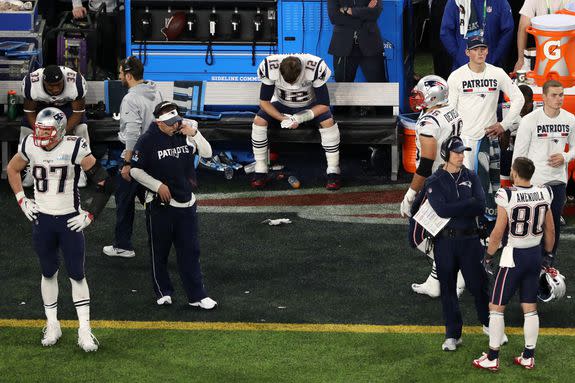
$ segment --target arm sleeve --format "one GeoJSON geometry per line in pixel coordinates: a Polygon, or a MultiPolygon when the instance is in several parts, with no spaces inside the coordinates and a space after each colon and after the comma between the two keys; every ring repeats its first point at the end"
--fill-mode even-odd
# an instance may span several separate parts
{"type": "Polygon", "coordinates": [[[125,124],[124,132],[124,136],[126,143],[126,149],[133,150],[136,143],[141,134],[143,120],[140,108],[132,97],[125,97],[120,108],[121,124],[125,124]]]}
{"type": "Polygon", "coordinates": [[[416,126],[416,130],[418,134],[437,139],[440,130],[439,123],[434,117],[427,115],[419,119],[416,126]]]}
{"type": "Polygon", "coordinates": [[[265,101],[270,101],[273,97],[275,89],[275,85],[268,85],[262,82],[260,89],[260,100],[265,101]]]}
{"type": "Polygon", "coordinates": [[[30,74],[26,75],[22,81],[22,94],[25,98],[30,100],[32,99],[31,92],[31,85],[30,74]]]}
{"type": "Polygon", "coordinates": [[[328,15],[330,20],[333,25],[346,26],[350,27],[357,28],[361,26],[361,20],[342,13],[339,10],[342,6],[339,0],[328,0],[328,15]]]}
{"type": "Polygon", "coordinates": [[[320,87],[314,89],[317,103],[318,104],[329,106],[330,105],[330,101],[328,89],[326,84],[325,84],[320,87]]]}
{"type": "Polygon", "coordinates": [[[477,198],[473,197],[464,200],[452,201],[447,201],[439,188],[431,186],[428,190],[427,194],[430,203],[435,212],[442,218],[448,218],[472,216],[476,216],[483,213],[484,205],[484,199],[483,202],[483,208],[480,207],[481,203],[477,198]],[[429,191],[431,188],[432,192],[429,191]]]}
{"type": "Polygon", "coordinates": [[[486,200],[485,193],[482,186],[479,176],[473,171],[467,169],[463,171],[465,171],[470,175],[470,179],[472,183],[473,197],[470,203],[469,210],[465,212],[467,216],[478,216],[483,215],[485,210],[486,204],[486,200]]]}
{"type": "Polygon", "coordinates": [[[262,83],[262,84],[269,85],[274,85],[275,83],[276,82],[270,79],[269,69],[267,61],[267,58],[260,63],[257,72],[258,77],[262,83]]]}
{"type": "Polygon", "coordinates": [[[495,201],[497,205],[502,207],[502,208],[506,209],[509,204],[509,198],[508,191],[503,188],[499,188],[495,196],[495,201]]]}
{"type": "Polygon", "coordinates": [[[79,73],[77,73],[76,76],[76,84],[77,92],[78,96],[77,96],[76,100],[81,100],[85,98],[87,91],[87,83],[84,77],[79,73]]]}
{"type": "Polygon", "coordinates": [[[197,130],[196,135],[192,137],[188,136],[186,137],[186,141],[188,145],[193,147],[195,152],[197,151],[198,155],[203,158],[208,158],[212,157],[212,149],[210,143],[203,136],[199,130],[197,130]]]}
{"type": "Polygon", "coordinates": [[[494,63],[501,63],[508,53],[513,38],[514,30],[514,22],[510,6],[507,1],[500,2],[500,14],[498,26],[499,30],[497,34],[497,42],[496,47],[493,51],[492,59],[494,63]]]}
{"type": "Polygon", "coordinates": [[[31,162],[27,152],[27,149],[32,142],[32,140],[31,135],[29,135],[25,137],[24,138],[18,147],[18,152],[23,159],[27,162],[31,162]]]}
{"type": "Polygon", "coordinates": [[[535,16],[536,10],[536,6],[535,1],[541,1],[539,0],[525,0],[524,3],[519,12],[520,15],[523,15],[529,18],[533,18],[535,16]]]}
{"type": "Polygon", "coordinates": [[[568,137],[569,151],[563,153],[563,157],[564,157],[566,163],[567,163],[572,160],[575,159],[575,118],[572,118],[571,121],[570,128],[570,132],[568,137]]]}
{"type": "Polygon", "coordinates": [[[149,175],[149,174],[142,169],[138,168],[130,168],[130,175],[138,182],[151,191],[156,192],[162,184],[162,182],[149,175]]]}
{"type": "Polygon", "coordinates": [[[452,72],[447,81],[448,81],[448,87],[449,91],[448,100],[449,105],[455,109],[458,110],[458,102],[460,93],[459,86],[458,88],[459,82],[457,76],[457,72],[452,72]]]}
{"type": "Polygon", "coordinates": [[[352,7],[352,17],[358,18],[364,21],[377,21],[382,12],[382,4],[381,0],[377,0],[377,4],[374,8],[364,7],[352,7]]]}
{"type": "Polygon", "coordinates": [[[312,84],[313,88],[318,88],[326,84],[329,79],[331,75],[331,70],[323,59],[318,64],[314,72],[312,84]]]}
{"type": "Polygon", "coordinates": [[[501,124],[505,130],[509,130],[512,126],[514,122],[519,118],[520,114],[525,102],[524,96],[519,88],[503,70],[499,68],[500,75],[499,76],[501,83],[501,90],[509,97],[510,101],[510,107],[508,112],[505,118],[501,122],[501,124]]]}
{"type": "Polygon", "coordinates": [[[459,18],[459,12],[454,0],[450,0],[447,4],[444,12],[440,30],[440,38],[446,50],[453,59],[457,56],[457,36],[459,33],[459,24],[458,26],[459,18]]]}
{"type": "Polygon", "coordinates": [[[146,149],[145,144],[143,138],[146,136],[142,136],[137,142],[133,150],[131,162],[132,166],[130,167],[135,168],[146,169],[148,165],[148,161],[146,149]]]}
{"type": "Polygon", "coordinates": [[[512,162],[518,157],[528,157],[529,150],[531,142],[531,130],[528,123],[528,119],[524,117],[520,122],[515,141],[514,146],[512,162]]]}

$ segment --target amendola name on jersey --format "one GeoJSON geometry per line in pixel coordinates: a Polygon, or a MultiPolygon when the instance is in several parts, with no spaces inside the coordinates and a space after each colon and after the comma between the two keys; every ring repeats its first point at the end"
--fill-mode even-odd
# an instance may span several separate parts
{"type": "Polygon", "coordinates": [[[80,196],[78,188],[78,181],[80,174],[80,162],[91,153],[90,147],[84,139],[76,136],[65,136],[59,144],[50,151],[34,145],[32,135],[27,135],[19,146],[19,155],[29,163],[35,179],[34,196],[40,212],[52,215],[63,215],[77,212],[80,207],[80,196]]]}
{"type": "Polygon", "coordinates": [[[41,68],[27,75],[22,81],[22,93],[27,99],[56,106],[61,106],[69,103],[75,100],[79,100],[85,98],[87,87],[86,81],[82,75],[71,69],[60,65],[64,78],[64,88],[61,94],[53,96],[46,92],[43,85],[43,76],[44,68],[41,68]]]}
{"type": "Polygon", "coordinates": [[[495,198],[497,205],[505,209],[507,213],[509,234],[507,246],[518,248],[528,248],[536,246],[541,243],[543,232],[543,226],[545,222],[545,216],[553,198],[553,194],[550,188],[546,186],[533,186],[525,187],[499,188],[495,198]]]}
{"type": "Polygon", "coordinates": [[[318,88],[325,84],[331,75],[331,71],[323,59],[313,55],[307,54],[300,54],[292,55],[282,54],[280,55],[270,55],[260,63],[257,73],[260,80],[265,84],[275,86],[274,94],[278,101],[287,106],[295,108],[304,107],[311,104],[315,99],[315,94],[312,88],[318,88]],[[279,70],[281,61],[289,56],[294,56],[301,60],[303,70],[299,77],[294,84],[290,84],[284,81],[279,70]]]}
{"type": "Polygon", "coordinates": [[[419,166],[421,155],[421,150],[420,135],[427,137],[431,137],[435,138],[437,142],[436,147],[436,157],[432,169],[434,172],[444,162],[441,158],[440,151],[441,144],[452,135],[459,135],[462,128],[463,122],[457,110],[447,105],[427,112],[420,116],[416,124],[416,146],[417,150],[416,155],[416,166],[419,166]]]}

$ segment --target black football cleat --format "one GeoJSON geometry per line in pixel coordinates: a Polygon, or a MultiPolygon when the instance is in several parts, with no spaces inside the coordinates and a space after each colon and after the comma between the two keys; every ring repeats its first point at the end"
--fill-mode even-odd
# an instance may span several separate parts
{"type": "Polygon", "coordinates": [[[327,178],[326,189],[329,190],[333,191],[338,190],[341,188],[341,178],[340,174],[334,173],[328,173],[327,178]]]}

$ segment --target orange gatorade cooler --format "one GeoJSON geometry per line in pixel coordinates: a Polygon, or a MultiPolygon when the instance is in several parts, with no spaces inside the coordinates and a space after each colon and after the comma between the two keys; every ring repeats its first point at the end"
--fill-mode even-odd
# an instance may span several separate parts
{"type": "Polygon", "coordinates": [[[416,169],[416,158],[417,154],[416,137],[416,124],[419,113],[411,113],[407,114],[403,114],[399,116],[399,122],[403,129],[402,161],[403,166],[406,172],[411,173],[415,173],[416,169]]]}
{"type": "Polygon", "coordinates": [[[575,16],[564,14],[552,14],[548,15],[537,16],[531,19],[531,26],[527,28],[527,32],[534,36],[536,43],[536,58],[535,69],[527,73],[528,77],[533,78],[537,85],[542,86],[547,80],[554,79],[560,81],[564,87],[570,87],[575,85],[575,16]]]}
{"type": "Polygon", "coordinates": [[[557,12],[557,14],[565,14],[575,16],[575,3],[570,3],[564,6],[566,7],[562,9],[557,12]]]}

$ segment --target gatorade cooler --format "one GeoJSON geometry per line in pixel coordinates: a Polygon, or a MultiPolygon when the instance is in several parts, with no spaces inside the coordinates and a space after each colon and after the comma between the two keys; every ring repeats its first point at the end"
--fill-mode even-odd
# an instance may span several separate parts
{"type": "Polygon", "coordinates": [[[565,14],[575,16],[575,3],[569,3],[562,9],[557,12],[557,14],[565,14]]]}
{"type": "Polygon", "coordinates": [[[538,16],[531,19],[532,26],[527,28],[527,32],[535,37],[536,44],[537,56],[534,70],[527,73],[528,77],[533,78],[537,85],[542,86],[547,80],[554,79],[560,81],[564,87],[570,87],[575,85],[575,16],[563,14],[546,15],[538,16]]]}
{"type": "Polygon", "coordinates": [[[416,169],[416,157],[417,153],[416,140],[416,124],[419,113],[410,113],[406,114],[399,115],[399,122],[403,128],[403,133],[404,137],[402,148],[402,163],[406,172],[411,173],[415,173],[416,169]]]}

